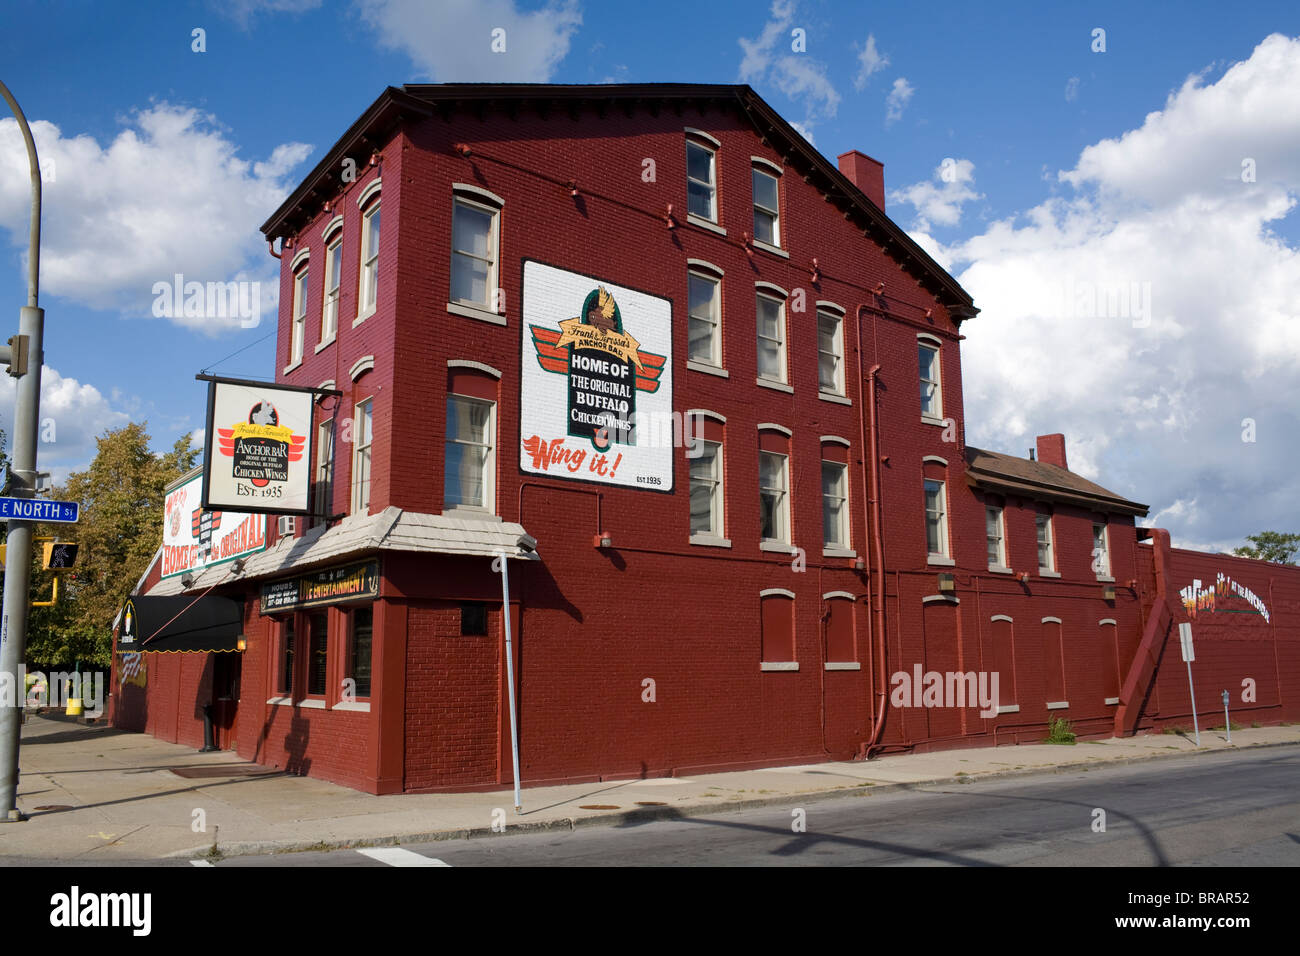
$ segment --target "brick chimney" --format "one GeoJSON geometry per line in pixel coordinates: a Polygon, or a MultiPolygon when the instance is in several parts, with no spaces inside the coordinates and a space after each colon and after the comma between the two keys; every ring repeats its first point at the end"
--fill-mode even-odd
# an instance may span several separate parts
{"type": "Polygon", "coordinates": [[[1037,437],[1036,441],[1038,458],[1040,462],[1058,466],[1063,469],[1068,469],[1065,446],[1065,438],[1063,434],[1057,433],[1037,437]]]}
{"type": "Polygon", "coordinates": [[[843,174],[883,211],[885,206],[885,198],[883,178],[883,164],[857,150],[851,150],[837,157],[839,171],[843,174]]]}

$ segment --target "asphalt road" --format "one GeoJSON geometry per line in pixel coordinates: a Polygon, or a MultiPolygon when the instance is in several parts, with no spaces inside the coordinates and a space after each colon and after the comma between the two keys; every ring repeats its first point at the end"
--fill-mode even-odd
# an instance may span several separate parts
{"type": "MultiPolygon", "coordinates": [[[[1300,748],[1280,747],[1233,753],[1206,754],[1088,770],[870,793],[687,818],[561,832],[515,834],[376,849],[234,857],[217,862],[217,867],[352,866],[888,866],[1298,866],[1300,857],[1300,748]]],[[[166,861],[166,865],[194,865],[188,861],[166,861]]]]}
{"type": "MultiPolygon", "coordinates": [[[[1300,856],[1300,748],[1280,747],[1191,756],[1075,771],[874,793],[867,789],[844,796],[694,817],[560,831],[514,834],[381,848],[225,858],[215,866],[664,866],[1298,866],[1300,856]]],[[[183,860],[152,860],[134,865],[171,866],[210,865],[183,860]]],[[[46,862],[5,857],[5,866],[46,862]]],[[[89,859],[72,865],[95,866],[89,859]]]]}

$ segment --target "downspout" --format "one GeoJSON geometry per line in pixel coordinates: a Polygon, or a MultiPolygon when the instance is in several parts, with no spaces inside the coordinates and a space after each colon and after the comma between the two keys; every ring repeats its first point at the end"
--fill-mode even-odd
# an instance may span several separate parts
{"type": "Polygon", "coordinates": [[[282,259],[282,253],[275,251],[274,244],[274,239],[270,239],[268,242],[268,252],[274,257],[278,259],[282,259]]]}
{"type": "Polygon", "coordinates": [[[1155,599],[1140,643],[1127,676],[1120,689],[1120,702],[1115,713],[1113,735],[1118,737],[1130,735],[1135,731],[1146,689],[1150,686],[1158,658],[1166,637],[1174,622],[1173,609],[1167,597],[1167,585],[1170,539],[1168,531],[1156,528],[1150,528],[1156,587],[1155,599]]]}
{"type": "MultiPolygon", "coordinates": [[[[866,433],[867,424],[861,409],[859,415],[861,447],[867,450],[869,467],[864,473],[865,514],[870,511],[870,533],[872,552],[871,572],[873,628],[877,663],[872,682],[878,701],[871,739],[862,748],[864,757],[869,760],[879,748],[883,732],[887,697],[886,644],[884,598],[884,572],[880,509],[881,503],[878,440],[878,424],[876,414],[876,377],[881,365],[875,363],[866,374],[867,389],[866,412],[870,419],[869,445],[866,433]]],[[[862,313],[865,306],[860,304],[857,310],[858,330],[858,367],[859,381],[863,379],[862,364],[862,313]]],[[[878,349],[873,358],[878,359],[878,349]]]]}

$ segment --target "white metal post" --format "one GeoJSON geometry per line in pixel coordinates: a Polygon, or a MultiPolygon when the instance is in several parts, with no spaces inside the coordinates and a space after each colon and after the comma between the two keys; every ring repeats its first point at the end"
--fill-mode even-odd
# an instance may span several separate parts
{"type": "Polygon", "coordinates": [[[503,600],[503,619],[511,736],[515,808],[517,813],[521,811],[519,756],[512,646],[510,619],[509,586],[506,554],[502,553],[493,561],[493,570],[501,573],[503,600]]]}

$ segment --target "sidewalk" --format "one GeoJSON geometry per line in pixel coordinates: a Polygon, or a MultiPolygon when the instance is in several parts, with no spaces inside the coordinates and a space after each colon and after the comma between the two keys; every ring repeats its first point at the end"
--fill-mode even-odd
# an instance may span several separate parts
{"type": "MultiPolygon", "coordinates": [[[[883,757],[869,762],[837,762],[675,778],[610,782],[523,789],[523,813],[514,813],[512,792],[375,796],[310,778],[291,776],[239,760],[227,752],[204,754],[148,736],[48,717],[30,717],[23,729],[19,806],[31,818],[24,823],[0,824],[0,867],[8,855],[64,860],[152,859],[201,854],[216,842],[224,855],[450,839],[491,833],[496,808],[508,831],[616,824],[629,817],[697,815],[766,804],[805,801],[927,783],[948,783],[1173,756],[1197,751],[1192,739],[1162,734],[1061,746],[1038,744],[883,757]],[[206,831],[195,830],[200,816],[206,831]]],[[[1201,731],[1202,751],[1300,744],[1300,726],[1233,730],[1231,746],[1222,731],[1201,731]]]]}

